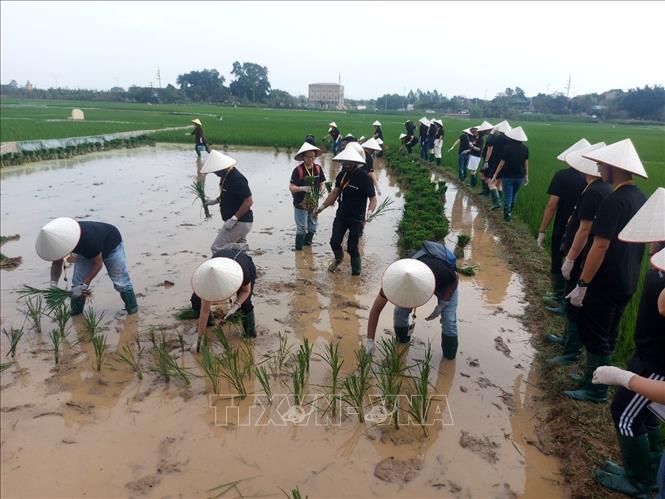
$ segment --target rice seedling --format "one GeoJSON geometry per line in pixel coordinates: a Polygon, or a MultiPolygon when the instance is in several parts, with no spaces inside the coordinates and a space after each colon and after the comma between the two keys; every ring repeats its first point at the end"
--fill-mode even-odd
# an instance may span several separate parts
{"type": "Polygon", "coordinates": [[[13,362],[6,362],[4,363],[0,363],[0,373],[3,372],[8,369],[13,365],[13,362]]]}
{"type": "Polygon", "coordinates": [[[199,362],[201,367],[210,380],[213,390],[216,395],[219,395],[219,385],[221,373],[221,366],[219,360],[210,349],[205,341],[202,346],[202,356],[199,362]]]}
{"type": "Polygon", "coordinates": [[[61,340],[62,338],[58,329],[53,329],[49,334],[53,348],[55,360],[55,364],[58,365],[59,363],[59,359],[61,340]]]}
{"type": "Polygon", "coordinates": [[[333,188],[333,182],[331,181],[326,181],[325,184],[324,183],[327,193],[329,194],[332,192],[333,188]]]}
{"type": "Polygon", "coordinates": [[[132,349],[129,345],[124,345],[115,355],[115,359],[123,363],[136,375],[139,380],[143,380],[143,370],[140,361],[140,357],[142,352],[142,348],[139,344],[139,349],[135,355],[132,349]]]}
{"type": "Polygon", "coordinates": [[[188,306],[178,309],[174,315],[177,320],[191,320],[198,319],[200,313],[188,306]]]}
{"type": "Polygon", "coordinates": [[[294,400],[295,405],[301,406],[304,399],[305,368],[305,362],[296,362],[293,369],[292,374],[292,385],[294,400]]]}
{"type": "Polygon", "coordinates": [[[185,344],[183,332],[179,330],[176,330],[176,336],[180,345],[181,353],[184,353],[185,351],[185,344]]]}
{"type": "Polygon", "coordinates": [[[187,188],[195,197],[195,201],[198,200],[201,202],[204,213],[206,219],[212,216],[209,211],[209,208],[206,203],[205,185],[203,181],[196,180],[187,188]]]}
{"type": "Polygon", "coordinates": [[[26,310],[24,312],[25,316],[30,322],[34,331],[39,334],[42,334],[41,323],[41,319],[45,312],[43,300],[41,295],[27,297],[25,301],[26,310]]]}
{"type": "Polygon", "coordinates": [[[150,371],[155,373],[168,383],[172,378],[180,381],[186,386],[190,386],[191,382],[186,371],[178,365],[177,361],[170,354],[166,346],[162,344],[158,344],[152,352],[153,356],[154,364],[150,367],[150,371]]]}
{"type": "Polygon", "coordinates": [[[278,348],[271,357],[269,365],[272,373],[275,376],[279,375],[282,371],[290,355],[293,346],[288,344],[288,339],[286,335],[279,332],[278,337],[279,341],[278,348]]]}
{"type": "Polygon", "coordinates": [[[95,337],[99,329],[99,326],[104,316],[104,312],[98,315],[92,307],[88,307],[86,311],[84,311],[83,318],[83,323],[84,329],[90,341],[95,337]]]}
{"type": "Polygon", "coordinates": [[[464,257],[464,248],[467,246],[471,239],[471,237],[465,234],[462,234],[457,237],[456,245],[454,249],[454,253],[456,258],[460,259],[464,257]]]}
{"type": "Polygon", "coordinates": [[[456,269],[458,273],[459,273],[466,276],[475,276],[476,274],[476,269],[479,267],[476,265],[470,265],[472,266],[468,266],[456,269]]]}
{"type": "Polygon", "coordinates": [[[8,332],[4,327],[2,330],[3,334],[8,338],[10,345],[8,352],[6,353],[6,357],[12,356],[10,357],[14,358],[15,356],[17,347],[24,333],[24,327],[16,328],[11,325],[8,332]]]}
{"type": "Polygon", "coordinates": [[[386,197],[377,207],[372,213],[367,216],[366,222],[368,223],[383,215],[389,211],[391,211],[395,208],[389,208],[395,201],[390,197],[386,197]]]}
{"type": "MultiPolygon", "coordinates": [[[[298,486],[297,486],[291,490],[291,494],[288,494],[287,492],[280,488],[280,489],[285,496],[289,499],[303,499],[303,497],[300,491],[299,490],[298,486]]],[[[308,499],[308,496],[304,496],[304,499],[308,499]]]]}
{"type": "Polygon", "coordinates": [[[372,360],[372,356],[366,352],[362,347],[355,351],[356,361],[356,370],[345,378],[342,386],[341,397],[344,402],[356,410],[359,422],[364,424],[364,404],[367,393],[370,386],[370,369],[372,360]]]}
{"type": "Polygon", "coordinates": [[[305,337],[303,342],[300,346],[297,355],[302,357],[302,358],[305,363],[306,367],[306,371],[309,372],[310,368],[310,362],[313,350],[313,346],[305,337]]]}
{"type": "Polygon", "coordinates": [[[226,325],[231,326],[231,328],[237,331],[242,334],[244,334],[244,330],[243,323],[244,312],[239,310],[226,319],[222,321],[222,325],[226,325]]]}
{"type": "Polygon", "coordinates": [[[60,288],[54,286],[43,289],[36,288],[25,284],[21,289],[18,290],[19,297],[22,299],[38,295],[42,295],[46,303],[46,311],[49,312],[65,303],[71,296],[71,291],[60,288]]]}
{"type": "Polygon", "coordinates": [[[339,342],[333,344],[332,342],[327,345],[324,354],[317,354],[327,365],[330,368],[331,374],[329,389],[330,401],[328,408],[324,411],[331,410],[333,417],[336,417],[337,401],[339,397],[340,384],[340,373],[344,360],[340,358],[338,350],[339,348],[339,342]]]}
{"type": "Polygon", "coordinates": [[[230,343],[223,330],[220,326],[215,326],[213,329],[213,333],[226,352],[230,351],[231,349],[230,343]]]}
{"type": "Polygon", "coordinates": [[[406,350],[399,348],[396,338],[383,338],[378,346],[378,350],[382,354],[383,358],[378,367],[378,371],[375,375],[384,408],[388,410],[391,418],[394,422],[396,429],[399,429],[399,403],[404,371],[404,357],[406,350]]]}
{"type": "Polygon", "coordinates": [[[264,366],[259,366],[254,368],[254,373],[262,388],[268,400],[268,403],[271,404],[272,402],[272,392],[268,374],[264,366]]]}
{"type": "Polygon", "coordinates": [[[221,368],[220,373],[221,377],[227,381],[238,393],[243,400],[246,397],[247,393],[245,385],[245,379],[247,374],[243,360],[238,350],[236,349],[230,349],[223,354],[219,359],[221,368]]]}
{"type": "Polygon", "coordinates": [[[308,211],[313,211],[317,209],[319,205],[320,200],[324,193],[320,189],[320,184],[318,176],[306,176],[302,179],[305,181],[306,185],[310,187],[310,191],[306,195],[303,204],[304,209],[308,211]]]}
{"type": "Polygon", "coordinates": [[[216,494],[207,499],[217,499],[223,497],[227,492],[234,491],[236,495],[236,497],[240,498],[245,497],[239,489],[238,486],[241,482],[253,479],[259,477],[257,476],[236,480],[231,481],[220,485],[210,489],[205,492],[214,492],[216,494]]]}
{"type": "Polygon", "coordinates": [[[95,365],[97,372],[101,371],[101,368],[106,358],[108,349],[108,345],[106,343],[106,335],[94,335],[91,339],[95,355],[95,365]]]}
{"type": "Polygon", "coordinates": [[[148,331],[148,337],[153,346],[153,349],[157,349],[157,339],[154,327],[150,327],[148,331]]]}
{"type": "Polygon", "coordinates": [[[68,334],[72,325],[68,323],[71,316],[71,309],[66,302],[60,302],[56,307],[52,309],[50,317],[56,322],[60,336],[64,339],[68,334]]]}
{"type": "Polygon", "coordinates": [[[431,405],[431,401],[429,395],[429,389],[430,385],[429,378],[431,371],[431,360],[432,356],[431,349],[431,345],[428,341],[428,344],[424,359],[416,363],[417,374],[410,379],[413,392],[410,397],[410,406],[407,410],[409,414],[421,427],[425,436],[428,436],[427,423],[428,416],[431,405]]]}

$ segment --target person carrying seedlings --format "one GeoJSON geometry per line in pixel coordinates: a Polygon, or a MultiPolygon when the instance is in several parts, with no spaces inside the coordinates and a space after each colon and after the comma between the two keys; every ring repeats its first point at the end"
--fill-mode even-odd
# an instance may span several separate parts
{"type": "Polygon", "coordinates": [[[212,306],[223,303],[227,304],[226,312],[222,322],[227,321],[239,311],[245,338],[256,338],[256,332],[254,308],[252,302],[252,297],[256,279],[256,267],[251,258],[244,251],[227,247],[214,253],[211,259],[198,266],[191,279],[193,292],[190,300],[192,309],[198,312],[198,336],[195,350],[199,351],[201,340],[207,336],[207,325],[211,325],[210,317],[212,306]]]}
{"type": "Polygon", "coordinates": [[[462,182],[466,179],[470,148],[470,140],[472,137],[471,129],[469,128],[463,130],[459,137],[448,150],[450,153],[459,143],[458,154],[458,179],[462,182]]]}
{"type": "Polygon", "coordinates": [[[438,131],[438,124],[435,119],[431,119],[427,134],[427,146],[426,155],[425,159],[431,162],[434,160],[434,145],[438,131]]]}
{"type": "Polygon", "coordinates": [[[329,124],[328,134],[330,135],[332,145],[331,148],[333,154],[338,154],[342,149],[341,138],[341,134],[338,128],[336,123],[334,121],[329,124]]]}
{"type": "MultiPolygon", "coordinates": [[[[602,142],[585,148],[574,150],[565,156],[565,161],[570,167],[583,174],[587,183],[570,215],[561,242],[563,256],[560,271],[564,284],[563,297],[571,292],[580,276],[581,268],[591,246],[590,230],[597,213],[598,209],[602,202],[611,192],[611,186],[604,182],[599,171],[596,163],[581,156],[584,154],[606,146],[602,142]]],[[[547,335],[546,339],[553,343],[563,344],[564,348],[562,355],[551,358],[547,362],[553,365],[569,365],[577,360],[581,352],[581,344],[578,331],[578,321],[579,309],[565,302],[566,321],[563,336],[551,334],[547,335]]]]}
{"type": "Polygon", "coordinates": [[[428,139],[428,131],[431,123],[426,117],[422,117],[419,121],[419,135],[420,155],[421,159],[426,160],[428,155],[427,143],[428,139]]]}
{"type": "Polygon", "coordinates": [[[37,237],[35,248],[38,256],[44,260],[52,262],[50,274],[51,286],[56,286],[62,273],[65,258],[75,261],[72,280],[71,297],[71,316],[83,313],[86,298],[93,280],[104,267],[124,303],[127,314],[134,314],[139,310],[133,286],[126,267],[126,258],[121,234],[115,226],[107,223],[88,221],[79,221],[66,217],[61,217],[53,220],[42,227],[37,237]]]}
{"type": "MultiPolygon", "coordinates": [[[[546,300],[546,310],[559,315],[563,315],[565,306],[564,295],[565,281],[561,273],[561,267],[563,260],[562,240],[567,223],[580,196],[587,184],[583,175],[576,169],[570,166],[557,171],[552,178],[547,192],[549,196],[548,202],[543,212],[536,244],[544,250],[546,231],[553,218],[554,220],[551,242],[551,266],[552,292],[546,300]]],[[[566,162],[566,156],[575,151],[588,148],[591,144],[585,139],[581,139],[557,156],[558,161],[566,162]]]]}
{"type": "Polygon", "coordinates": [[[470,128],[471,136],[469,142],[469,151],[468,156],[467,171],[470,177],[469,185],[474,188],[477,184],[477,172],[480,162],[480,156],[483,144],[483,140],[476,126],[470,128]]]}
{"type": "Polygon", "coordinates": [[[217,198],[206,201],[205,206],[211,206],[219,203],[222,218],[224,222],[211,246],[211,252],[214,253],[228,243],[244,242],[247,235],[251,230],[253,222],[253,214],[251,207],[253,203],[252,196],[246,177],[235,168],[236,160],[218,151],[213,150],[201,168],[201,174],[213,173],[220,178],[220,194],[217,198]]]}
{"type": "Polygon", "coordinates": [[[373,138],[375,139],[379,139],[383,140],[383,136],[382,127],[381,123],[377,120],[372,124],[374,130],[373,133],[373,138]]]}
{"type": "Polygon", "coordinates": [[[436,125],[437,130],[436,133],[433,147],[434,153],[434,157],[438,166],[441,166],[442,162],[442,151],[444,136],[444,130],[442,120],[432,120],[436,125]]]}
{"type": "Polygon", "coordinates": [[[330,245],[334,254],[334,259],[328,267],[329,272],[334,272],[343,261],[342,241],[348,230],[347,250],[351,259],[352,275],[357,276],[361,273],[361,258],[358,247],[359,241],[362,236],[367,212],[372,213],[376,207],[376,196],[373,183],[369,175],[359,167],[365,163],[364,159],[351,142],[339,155],[332,159],[336,162],[341,162],[342,168],[335,181],[335,186],[323,203],[315,212],[316,216],[328,207],[338,201],[338,207],[333,224],[330,245]]]}
{"type": "Polygon", "coordinates": [[[521,126],[510,130],[505,134],[507,139],[509,140],[502,152],[502,157],[492,178],[492,184],[497,178],[501,178],[504,196],[503,204],[504,220],[509,223],[517,198],[517,193],[522,185],[528,185],[528,147],[524,144],[528,139],[521,126]]]}
{"type": "Polygon", "coordinates": [[[294,215],[296,226],[295,247],[296,251],[302,250],[304,246],[311,246],[317,227],[317,223],[314,213],[318,206],[319,197],[324,191],[326,177],[320,165],[314,162],[315,158],[321,155],[321,150],[306,141],[293,158],[300,163],[292,171],[289,185],[289,189],[293,197],[294,215]]]}
{"type": "Polygon", "coordinates": [[[370,311],[368,322],[366,350],[370,353],[374,348],[377,324],[381,313],[388,301],[395,305],[393,318],[395,334],[399,343],[408,344],[415,324],[409,324],[409,316],[415,317],[415,309],[427,303],[433,295],[437,297],[437,305],[431,314],[424,319],[428,321],[439,318],[441,325],[441,344],[444,358],[451,360],[455,358],[458,347],[457,325],[458,279],[456,269],[456,257],[443,244],[425,240],[421,249],[409,258],[400,260],[390,265],[383,274],[381,290],[375,299],[370,311]]]}
{"type": "Polygon", "coordinates": [[[382,151],[381,147],[374,138],[370,138],[370,139],[362,143],[362,147],[365,157],[365,165],[360,167],[371,177],[377,196],[381,196],[381,192],[379,188],[379,183],[373,167],[373,160],[374,162],[373,154],[382,151]]]}
{"type": "Polygon", "coordinates": [[[490,134],[486,143],[483,170],[483,176],[487,185],[487,193],[491,196],[492,202],[491,210],[500,208],[500,200],[501,184],[500,180],[493,180],[493,176],[499,163],[504,150],[509,141],[505,135],[511,128],[508,122],[505,120],[495,125],[490,134]]]}
{"type": "Polygon", "coordinates": [[[636,290],[645,245],[625,243],[618,238],[619,234],[645,202],[645,196],[633,181],[633,174],[647,179],[646,172],[630,139],[626,139],[582,155],[586,158],[596,162],[602,175],[612,184],[613,192],[605,198],[599,208],[591,228],[593,240],[575,288],[566,296],[571,305],[580,308],[578,322],[580,339],[587,352],[587,362],[580,389],[565,391],[564,396],[582,401],[606,402],[607,386],[591,384],[592,374],[597,367],[609,363],[615,347],[618,327],[625,307],[636,290]]]}
{"type": "Polygon", "coordinates": [[[406,136],[415,136],[416,126],[413,124],[412,120],[407,120],[404,124],[406,132],[406,136]]]}
{"type": "Polygon", "coordinates": [[[205,151],[209,153],[210,149],[208,144],[205,138],[201,122],[198,118],[191,120],[194,125],[194,130],[188,135],[195,135],[195,150],[198,157],[201,157],[201,152],[205,151]]]}

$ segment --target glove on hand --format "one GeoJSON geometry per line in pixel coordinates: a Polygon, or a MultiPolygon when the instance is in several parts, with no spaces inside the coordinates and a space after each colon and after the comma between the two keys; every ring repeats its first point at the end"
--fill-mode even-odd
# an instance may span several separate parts
{"type": "Polygon", "coordinates": [[[229,308],[226,314],[223,319],[225,321],[229,319],[233,314],[239,310],[240,306],[240,304],[236,301],[234,301],[229,308]]]}
{"type": "Polygon", "coordinates": [[[542,249],[544,249],[545,239],[545,232],[539,232],[537,238],[537,245],[542,249]]]}
{"type": "Polygon", "coordinates": [[[229,230],[233,229],[238,222],[238,218],[234,215],[228,220],[224,223],[223,227],[224,229],[229,230]]]}
{"type": "Polygon", "coordinates": [[[448,306],[449,302],[444,300],[440,300],[435,308],[430,315],[425,318],[426,321],[430,321],[433,320],[440,315],[443,309],[447,306],[448,306]]]}
{"type": "Polygon", "coordinates": [[[570,259],[565,258],[561,268],[561,271],[563,276],[566,280],[570,280],[571,276],[571,272],[573,268],[574,264],[574,261],[568,260],[570,259]]]}
{"type": "Polygon", "coordinates": [[[587,291],[587,287],[581,287],[578,285],[565,297],[570,300],[571,305],[577,307],[582,307],[582,304],[587,291]]]}
{"type": "Polygon", "coordinates": [[[82,294],[85,291],[89,289],[89,285],[83,283],[73,287],[71,290],[73,299],[74,298],[79,298],[82,294]]]}
{"type": "Polygon", "coordinates": [[[623,386],[624,388],[629,389],[629,382],[632,377],[636,375],[635,373],[612,366],[600,366],[594,371],[592,379],[592,384],[599,384],[623,386]]]}

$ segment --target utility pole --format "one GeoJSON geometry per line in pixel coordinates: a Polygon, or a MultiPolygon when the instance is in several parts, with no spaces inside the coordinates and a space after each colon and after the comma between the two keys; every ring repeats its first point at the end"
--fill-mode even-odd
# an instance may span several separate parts
{"type": "Polygon", "coordinates": [[[570,73],[569,75],[568,82],[566,88],[566,97],[568,98],[570,93],[571,85],[571,79],[572,75],[570,73]]]}
{"type": "Polygon", "coordinates": [[[161,89],[162,88],[161,83],[161,76],[160,69],[158,66],[157,73],[157,77],[159,89],[161,89]]]}

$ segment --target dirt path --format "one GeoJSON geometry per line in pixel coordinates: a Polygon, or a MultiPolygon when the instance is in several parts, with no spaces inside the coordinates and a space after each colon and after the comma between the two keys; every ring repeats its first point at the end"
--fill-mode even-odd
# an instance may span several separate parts
{"type": "MultiPolygon", "coordinates": [[[[16,365],[2,374],[0,476],[2,496],[210,496],[209,489],[233,480],[246,479],[237,486],[243,495],[277,495],[296,486],[311,497],[560,497],[556,460],[539,452],[532,407],[537,400],[529,336],[519,321],[524,301],[521,279],[509,270],[487,222],[466,195],[450,187],[447,193],[447,208],[453,230],[451,243],[459,231],[473,236],[464,258],[480,267],[476,278],[462,278],[459,315],[460,351],[456,362],[441,361],[438,324],[418,322],[409,359],[422,358],[426,340],[431,340],[435,351],[432,383],[437,389],[428,439],[415,426],[404,425],[399,431],[345,419],[338,425],[246,424],[251,421],[281,422],[282,405],[274,404],[268,413],[246,400],[229,413],[229,402],[209,399],[210,383],[195,377],[189,390],[173,382],[169,387],[148,374],[141,383],[113,360],[96,374],[89,344],[67,349],[64,364],[55,371],[47,339],[28,333],[19,347],[16,365]]],[[[94,283],[94,308],[106,312],[104,324],[112,350],[133,341],[135,333],[163,323],[192,337],[192,324],[174,323],[171,313],[189,300],[191,270],[210,253],[209,247],[220,224],[219,214],[206,223],[186,188],[197,175],[190,148],[161,145],[153,149],[100,153],[94,157],[44,163],[2,172],[2,232],[23,236],[13,244],[13,253],[23,255],[23,265],[2,278],[2,325],[20,324],[15,291],[22,283],[47,284],[49,268],[34,255],[34,235],[49,216],[69,216],[114,222],[123,232],[130,270],[141,305],[140,315],[126,318],[119,297],[103,274],[94,283]],[[161,286],[168,279],[174,286],[161,286]]],[[[399,211],[391,212],[366,227],[363,277],[352,280],[348,266],[332,276],[327,271],[332,210],[323,213],[314,246],[300,254],[291,252],[294,229],[287,180],[293,165],[287,155],[242,149],[230,152],[249,180],[256,200],[255,224],[249,240],[260,275],[255,298],[259,336],[253,349],[256,360],[277,347],[277,332],[286,333],[295,347],[307,337],[320,353],[327,342],[338,339],[346,373],[350,370],[383,269],[396,258],[394,229],[400,218],[399,211]]],[[[323,363],[313,359],[307,392],[328,381],[323,363]]],[[[380,168],[381,191],[401,201],[396,183],[380,168]]],[[[185,352],[180,362],[201,375],[192,355],[185,352]]],[[[385,311],[378,330],[391,329],[391,312],[385,311]]],[[[275,380],[272,392],[288,395],[291,389],[275,380]]],[[[323,169],[330,176],[332,166],[327,158],[323,169]]],[[[215,195],[212,176],[206,192],[215,195]]],[[[77,319],[73,336],[83,330],[77,319]]],[[[44,321],[45,332],[54,326],[44,321]]]]}

